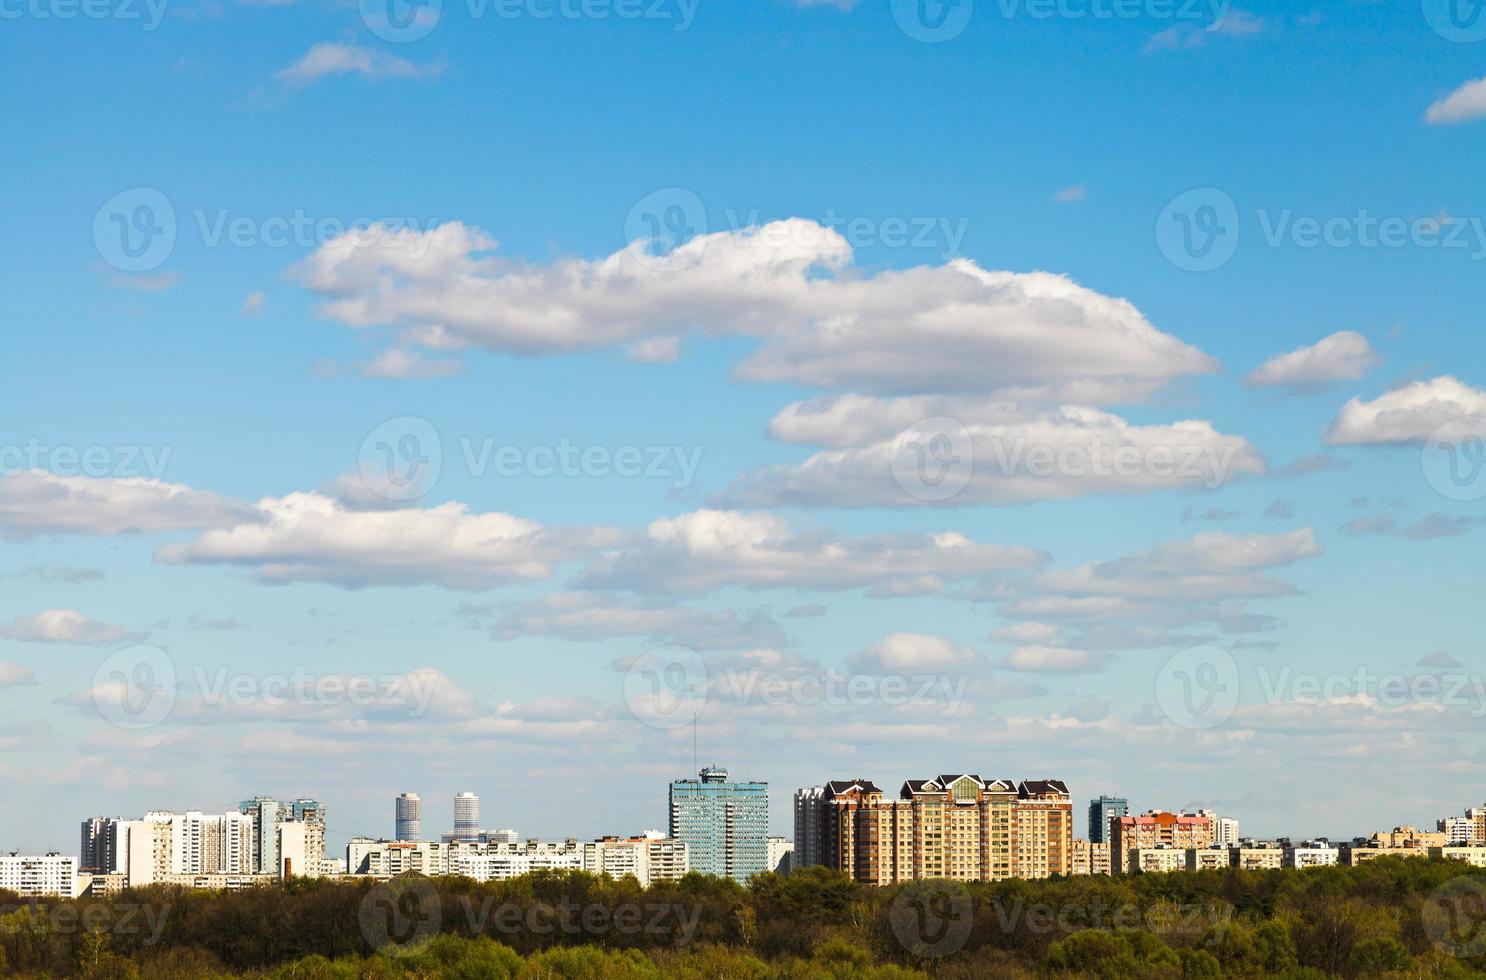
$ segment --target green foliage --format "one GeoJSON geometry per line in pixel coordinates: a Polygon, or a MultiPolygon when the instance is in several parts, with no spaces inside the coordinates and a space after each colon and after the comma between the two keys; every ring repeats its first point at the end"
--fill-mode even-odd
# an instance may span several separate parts
{"type": "Polygon", "coordinates": [[[25,901],[0,894],[0,974],[36,980],[75,976],[95,980],[195,980],[250,976],[284,980],[661,980],[878,980],[1064,977],[1095,978],[1348,980],[1379,977],[1486,978],[1486,958],[1460,959],[1436,941],[1429,915],[1443,886],[1473,871],[1447,862],[1385,859],[1354,868],[1254,872],[1233,869],[1177,874],[946,884],[949,908],[966,912],[928,948],[899,937],[905,926],[923,926],[917,917],[903,917],[904,887],[863,887],[842,874],[814,867],[789,876],[761,875],[747,886],[697,875],[651,887],[573,872],[549,872],[502,882],[412,878],[395,885],[415,889],[420,903],[413,933],[379,952],[364,932],[364,913],[389,908],[388,888],[368,881],[294,881],[288,886],[218,893],[159,886],[96,899],[25,901]]]}

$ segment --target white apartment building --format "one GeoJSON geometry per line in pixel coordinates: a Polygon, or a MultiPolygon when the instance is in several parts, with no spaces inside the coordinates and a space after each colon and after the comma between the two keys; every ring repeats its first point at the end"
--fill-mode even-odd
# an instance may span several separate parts
{"type": "Polygon", "coordinates": [[[680,880],[689,870],[688,852],[686,843],[666,838],[658,832],[651,832],[644,836],[624,839],[611,837],[583,844],[583,870],[595,874],[604,874],[617,879],[632,875],[642,887],[648,887],[652,882],[662,880],[680,880]]]}
{"type": "Polygon", "coordinates": [[[767,839],[767,852],[768,870],[781,874],[788,874],[792,869],[795,843],[781,836],[772,836],[767,839]]]}
{"type": "Polygon", "coordinates": [[[1283,867],[1297,869],[1332,866],[1340,864],[1340,850],[1326,841],[1312,841],[1284,847],[1283,867]]]}
{"type": "Polygon", "coordinates": [[[1219,816],[1213,809],[1199,809],[1196,815],[1208,818],[1211,833],[1210,844],[1227,847],[1236,847],[1240,845],[1239,823],[1235,818],[1219,816]]]}
{"type": "Polygon", "coordinates": [[[52,852],[42,856],[25,856],[14,853],[0,855],[0,889],[15,892],[24,897],[57,897],[72,898],[76,896],[77,878],[77,857],[52,852]]]}
{"type": "Polygon", "coordinates": [[[690,870],[686,844],[654,834],[635,838],[607,838],[583,844],[576,841],[500,843],[374,841],[368,838],[354,838],[347,846],[346,867],[349,874],[390,878],[410,870],[427,875],[462,875],[478,881],[504,880],[543,870],[575,870],[621,878],[632,875],[643,887],[660,880],[679,880],[690,870]]]}

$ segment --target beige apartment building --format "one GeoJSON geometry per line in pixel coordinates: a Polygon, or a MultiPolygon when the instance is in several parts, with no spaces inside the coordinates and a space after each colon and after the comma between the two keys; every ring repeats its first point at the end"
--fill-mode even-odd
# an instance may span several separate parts
{"type": "Polygon", "coordinates": [[[1071,851],[1071,864],[1070,875],[1108,875],[1112,873],[1110,845],[1106,842],[1092,842],[1080,839],[1073,841],[1071,851]]]}
{"type": "Polygon", "coordinates": [[[1127,873],[1167,873],[1185,870],[1192,849],[1180,849],[1164,846],[1133,848],[1126,853],[1127,873]]]}
{"type": "Polygon", "coordinates": [[[1042,878],[1073,873],[1072,803],[1065,784],[1056,780],[985,780],[972,773],[906,781],[894,800],[869,780],[835,781],[826,784],[819,807],[824,863],[868,884],[887,884],[918,879],[999,880],[1010,878],[1042,878]]]}

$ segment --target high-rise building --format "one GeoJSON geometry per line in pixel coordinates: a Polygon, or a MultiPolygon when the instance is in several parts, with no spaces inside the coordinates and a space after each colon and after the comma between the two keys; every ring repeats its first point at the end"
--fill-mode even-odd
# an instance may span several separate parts
{"type": "Polygon", "coordinates": [[[584,870],[594,874],[605,874],[618,880],[633,875],[642,887],[648,887],[653,882],[663,880],[681,880],[689,870],[687,847],[683,842],[667,839],[656,831],[643,836],[628,838],[607,837],[583,845],[584,870]]]}
{"type": "Polygon", "coordinates": [[[1198,809],[1197,815],[1208,819],[1210,831],[1210,843],[1215,846],[1230,847],[1237,847],[1240,843],[1239,823],[1235,818],[1219,816],[1213,809],[1198,809]]]}
{"type": "Polygon", "coordinates": [[[480,812],[479,797],[471,792],[459,792],[454,798],[454,839],[466,842],[477,842],[480,838],[480,812]]]}
{"type": "Polygon", "coordinates": [[[1129,812],[1129,802],[1125,799],[1102,795],[1098,798],[1090,801],[1088,815],[1088,840],[1092,843],[1108,843],[1110,839],[1110,819],[1127,816],[1129,812]]]}
{"type": "Polygon", "coordinates": [[[292,873],[300,877],[317,877],[323,873],[326,817],[324,804],[316,800],[301,798],[289,803],[262,796],[241,802],[238,810],[251,820],[254,855],[251,872],[283,876],[284,863],[280,848],[283,824],[291,822],[305,825],[290,832],[293,840],[303,839],[302,853],[296,853],[292,873]]]}
{"type": "Polygon", "coordinates": [[[421,799],[418,794],[404,792],[397,798],[395,809],[395,841],[422,841],[421,812],[421,799]]]}
{"type": "Polygon", "coordinates": [[[792,870],[824,863],[822,832],[825,786],[813,786],[796,790],[794,799],[795,850],[792,859],[792,870]]]}
{"type": "Polygon", "coordinates": [[[79,860],[79,870],[88,873],[106,874],[121,870],[120,831],[123,822],[118,818],[95,817],[83,820],[81,826],[79,860]]]}
{"type": "Polygon", "coordinates": [[[701,770],[698,779],[675,780],[670,784],[669,805],[669,837],[687,844],[691,870],[706,874],[732,878],[741,883],[768,869],[768,795],[766,782],[728,782],[728,770],[714,766],[701,770]]]}
{"type": "Polygon", "coordinates": [[[1056,780],[1031,780],[1017,784],[1005,779],[985,780],[974,774],[954,774],[904,782],[895,801],[868,780],[827,782],[822,809],[823,863],[864,883],[885,884],[921,879],[997,880],[1071,874],[1073,861],[1072,806],[1065,784],[1056,780]]]}

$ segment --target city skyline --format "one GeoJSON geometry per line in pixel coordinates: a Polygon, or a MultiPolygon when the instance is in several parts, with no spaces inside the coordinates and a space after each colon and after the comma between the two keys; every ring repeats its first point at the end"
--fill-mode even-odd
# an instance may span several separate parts
{"type": "Polygon", "coordinates": [[[1450,20],[1449,3],[954,3],[930,20],[909,0],[424,3],[410,22],[363,4],[185,2],[67,4],[38,0],[6,18],[7,164],[13,232],[0,241],[8,373],[0,449],[0,780],[0,847],[34,853],[75,847],[78,821],[107,813],[234,812],[257,795],[323,803],[331,839],[392,836],[397,794],[419,794],[419,838],[455,833],[454,794],[477,794],[482,828],[576,840],[669,826],[664,788],[715,761],[736,781],[769,784],[768,829],[791,834],[795,789],[862,777],[886,790],[954,771],[1067,785],[1079,833],[1092,798],[1237,817],[1246,835],[1342,836],[1457,814],[1486,779],[1486,688],[1473,609],[1486,515],[1486,193],[1476,172],[1486,138],[1486,28],[1450,20]]]}

